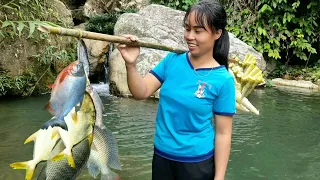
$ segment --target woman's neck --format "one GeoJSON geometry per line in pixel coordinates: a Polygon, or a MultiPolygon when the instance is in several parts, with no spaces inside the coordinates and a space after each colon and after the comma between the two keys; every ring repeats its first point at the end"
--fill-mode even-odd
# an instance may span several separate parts
{"type": "Polygon", "coordinates": [[[194,69],[203,68],[210,68],[220,66],[220,65],[212,56],[212,54],[209,54],[195,57],[190,54],[192,53],[188,53],[188,56],[191,64],[193,65],[194,69]]]}

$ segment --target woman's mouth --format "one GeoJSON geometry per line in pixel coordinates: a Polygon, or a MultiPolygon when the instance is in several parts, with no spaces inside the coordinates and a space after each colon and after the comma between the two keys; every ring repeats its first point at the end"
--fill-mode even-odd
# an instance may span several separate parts
{"type": "Polygon", "coordinates": [[[194,50],[198,45],[190,43],[188,43],[188,47],[190,51],[194,50]]]}

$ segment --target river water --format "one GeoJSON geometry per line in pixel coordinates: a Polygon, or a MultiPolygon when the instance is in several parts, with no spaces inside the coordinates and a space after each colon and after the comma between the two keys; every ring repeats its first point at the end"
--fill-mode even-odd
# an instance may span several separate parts
{"type": "MultiPolygon", "coordinates": [[[[259,116],[251,114],[238,112],[234,118],[233,129],[232,151],[226,176],[226,180],[289,180],[302,179],[311,180],[320,178],[320,93],[307,90],[291,90],[284,88],[276,89],[257,89],[250,95],[249,100],[261,111],[259,116]]],[[[114,171],[120,175],[122,180],[146,180],[151,179],[151,164],[153,152],[153,136],[155,128],[155,117],[157,109],[157,100],[138,101],[130,99],[109,96],[102,98],[105,107],[104,118],[105,124],[114,134],[118,142],[119,156],[122,166],[122,171],[114,171]]],[[[32,158],[33,143],[22,145],[26,138],[36,131],[50,118],[50,114],[43,108],[49,98],[49,95],[24,98],[0,98],[0,180],[24,180],[25,170],[12,170],[9,164],[18,161],[24,161],[32,158]]],[[[78,179],[83,180],[92,179],[85,169],[78,179]]]]}

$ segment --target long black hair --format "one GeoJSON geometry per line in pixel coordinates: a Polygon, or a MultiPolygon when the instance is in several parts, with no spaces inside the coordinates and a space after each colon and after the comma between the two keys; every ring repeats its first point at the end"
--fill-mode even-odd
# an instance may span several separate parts
{"type": "Polygon", "coordinates": [[[220,29],[222,30],[222,33],[219,39],[216,40],[213,51],[213,57],[220,65],[224,65],[228,70],[228,58],[230,42],[229,41],[229,36],[227,31],[225,28],[227,24],[227,16],[226,12],[224,8],[218,1],[214,0],[201,0],[200,2],[188,8],[185,15],[184,20],[184,24],[188,18],[188,17],[191,12],[195,12],[196,20],[197,24],[201,26],[205,27],[205,25],[209,25],[208,26],[214,34],[215,33],[220,29]]]}

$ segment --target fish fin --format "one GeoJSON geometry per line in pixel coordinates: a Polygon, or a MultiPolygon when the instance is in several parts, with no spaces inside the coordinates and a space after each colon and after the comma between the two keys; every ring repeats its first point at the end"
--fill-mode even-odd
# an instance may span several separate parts
{"type": "Polygon", "coordinates": [[[57,85],[53,84],[50,84],[47,86],[51,89],[52,89],[57,85]]]}
{"type": "Polygon", "coordinates": [[[26,170],[26,174],[25,179],[28,180],[32,180],[33,175],[34,173],[35,167],[31,167],[29,164],[29,161],[25,161],[27,162],[18,162],[10,164],[10,166],[14,169],[24,169],[26,170]]]}
{"type": "Polygon", "coordinates": [[[55,114],[55,112],[51,105],[50,101],[45,105],[44,109],[47,109],[50,113],[55,114]]]}
{"type": "Polygon", "coordinates": [[[60,136],[57,128],[53,128],[51,139],[53,139],[57,136],[60,136]]]}
{"type": "Polygon", "coordinates": [[[55,161],[55,162],[59,161],[64,158],[66,158],[67,161],[69,165],[70,166],[74,168],[76,167],[74,160],[74,159],[71,153],[70,154],[66,154],[65,151],[63,151],[57,155],[51,159],[53,160],[51,161],[55,161]]]}
{"type": "Polygon", "coordinates": [[[34,133],[25,140],[24,144],[26,144],[30,142],[35,140],[39,132],[40,131],[38,131],[34,133]]]}
{"type": "Polygon", "coordinates": [[[80,111],[82,104],[83,97],[81,101],[82,102],[80,102],[75,106],[75,110],[76,112],[80,111]]]}
{"type": "Polygon", "coordinates": [[[100,169],[98,165],[96,165],[96,164],[93,160],[92,161],[90,157],[87,163],[87,167],[90,175],[94,178],[95,178],[99,175],[100,171],[100,169]]]}
{"type": "MultiPolygon", "coordinates": [[[[60,84],[65,78],[68,74],[68,70],[67,69],[63,69],[65,70],[61,72],[61,76],[60,76],[58,84],[60,84]]],[[[73,66],[73,65],[72,64],[72,66],[73,66]]]]}
{"type": "Polygon", "coordinates": [[[92,133],[88,135],[88,139],[89,145],[90,148],[93,144],[92,141],[93,143],[93,138],[94,134],[93,136],[93,130],[92,133]]]}
{"type": "Polygon", "coordinates": [[[72,119],[75,125],[76,123],[77,125],[77,112],[73,111],[72,110],[71,115],[72,119]]]}
{"type": "Polygon", "coordinates": [[[91,150],[98,151],[96,146],[95,143],[92,143],[91,146],[91,150]]]}
{"type": "Polygon", "coordinates": [[[111,170],[110,169],[108,174],[101,174],[101,180],[120,180],[120,178],[118,174],[117,174],[111,170]]]}
{"type": "Polygon", "coordinates": [[[42,129],[47,129],[51,126],[52,127],[60,127],[65,130],[68,131],[68,128],[66,122],[63,120],[59,120],[55,118],[52,118],[52,119],[46,122],[41,128],[42,129]]]}

